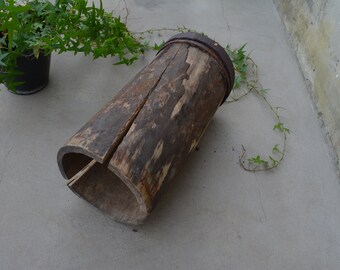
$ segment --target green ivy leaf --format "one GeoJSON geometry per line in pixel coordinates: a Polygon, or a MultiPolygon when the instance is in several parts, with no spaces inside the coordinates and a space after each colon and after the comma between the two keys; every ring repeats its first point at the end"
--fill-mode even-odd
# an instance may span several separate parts
{"type": "Polygon", "coordinates": [[[266,95],[270,89],[266,89],[262,88],[258,90],[261,94],[266,95]]]}
{"type": "Polygon", "coordinates": [[[164,46],[165,42],[166,41],[163,41],[159,44],[155,43],[153,47],[152,46],[153,50],[158,51],[164,46]]]}
{"type": "Polygon", "coordinates": [[[278,164],[278,160],[275,159],[271,156],[269,156],[270,161],[272,162],[272,166],[276,166],[278,164]]]}
{"type": "Polygon", "coordinates": [[[272,150],[273,153],[276,153],[274,152],[282,154],[282,151],[278,148],[279,144],[278,144],[274,145],[274,146],[272,150]]]}
{"type": "Polygon", "coordinates": [[[263,159],[262,159],[260,155],[255,156],[257,157],[253,157],[248,159],[249,163],[256,165],[267,166],[268,166],[268,161],[267,161],[263,159]]]}
{"type": "Polygon", "coordinates": [[[290,130],[284,126],[284,123],[280,122],[279,122],[275,125],[274,125],[273,129],[274,131],[277,130],[281,132],[290,134],[290,130]]]}

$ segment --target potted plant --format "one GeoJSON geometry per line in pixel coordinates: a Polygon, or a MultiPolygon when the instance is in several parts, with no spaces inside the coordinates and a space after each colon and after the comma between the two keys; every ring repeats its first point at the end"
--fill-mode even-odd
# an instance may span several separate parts
{"type": "Polygon", "coordinates": [[[121,21],[120,17],[114,17],[111,13],[104,10],[101,1],[99,7],[93,5],[89,6],[87,0],[57,0],[54,4],[46,0],[17,1],[13,0],[0,0],[0,83],[4,83],[11,92],[18,94],[31,94],[41,90],[48,84],[50,56],[53,51],[60,53],[68,51],[75,53],[92,54],[94,58],[112,56],[117,56],[119,60],[116,64],[132,64],[149,46],[141,36],[137,37],[127,28],[126,24],[121,21]]]}

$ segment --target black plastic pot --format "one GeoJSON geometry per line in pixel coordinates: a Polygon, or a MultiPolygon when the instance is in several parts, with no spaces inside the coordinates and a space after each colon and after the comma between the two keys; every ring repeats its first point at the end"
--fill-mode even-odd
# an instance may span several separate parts
{"type": "Polygon", "coordinates": [[[9,91],[15,94],[22,95],[28,95],[33,94],[40,91],[48,85],[49,80],[49,76],[51,55],[45,55],[44,53],[40,53],[39,57],[37,59],[33,54],[21,56],[17,60],[17,71],[20,73],[12,80],[15,82],[23,82],[22,85],[15,86],[15,91],[9,89],[9,91]]]}

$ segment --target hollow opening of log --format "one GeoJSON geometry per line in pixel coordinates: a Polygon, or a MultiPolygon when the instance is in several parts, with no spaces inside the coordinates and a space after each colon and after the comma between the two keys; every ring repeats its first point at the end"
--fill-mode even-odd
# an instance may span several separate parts
{"type": "Polygon", "coordinates": [[[62,167],[65,174],[68,179],[70,179],[87,166],[92,160],[93,159],[83,154],[77,153],[68,153],[63,156],[62,161],[62,167]]]}
{"type": "MultiPolygon", "coordinates": [[[[76,194],[118,221],[137,224],[144,219],[147,213],[143,204],[139,203],[136,195],[136,191],[133,191],[134,187],[129,188],[120,178],[107,168],[107,164],[101,164],[82,154],[76,153],[65,154],[66,161],[70,161],[70,158],[77,161],[82,160],[82,163],[78,162],[75,164],[76,168],[67,167],[73,173],[80,168],[80,171],[73,176],[68,183],[69,188],[76,194]],[[80,165],[84,165],[82,169],[80,165]]],[[[66,176],[68,172],[65,167],[66,176]]],[[[64,161],[63,157],[63,164],[65,165],[64,161]]]]}

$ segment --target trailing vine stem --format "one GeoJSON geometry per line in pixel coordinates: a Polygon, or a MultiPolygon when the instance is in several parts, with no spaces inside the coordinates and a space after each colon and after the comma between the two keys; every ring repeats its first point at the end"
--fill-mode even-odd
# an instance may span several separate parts
{"type": "Polygon", "coordinates": [[[177,32],[182,33],[190,31],[190,29],[183,26],[181,27],[171,28],[167,27],[157,28],[152,28],[142,31],[136,32],[132,32],[133,34],[138,35],[150,34],[159,33],[164,31],[177,32]]]}
{"type": "Polygon", "coordinates": [[[250,172],[265,171],[271,170],[279,166],[285,157],[286,151],[288,134],[290,134],[290,130],[284,125],[278,112],[283,107],[274,107],[269,101],[266,94],[269,89],[264,89],[262,85],[259,81],[258,66],[250,56],[250,54],[246,54],[245,49],[246,44],[238,48],[232,50],[229,44],[226,48],[227,53],[229,54],[232,60],[236,72],[234,87],[230,99],[225,102],[230,103],[235,102],[245,97],[252,92],[256,94],[262,99],[269,109],[274,115],[276,122],[273,128],[274,131],[277,131],[283,135],[283,139],[282,148],[280,149],[278,144],[274,145],[272,149],[272,154],[265,159],[258,155],[248,158],[248,164],[246,164],[246,149],[242,144],[242,152],[239,158],[239,165],[245,170],[250,172]],[[232,95],[241,89],[244,92],[236,97],[232,95]],[[252,81],[249,77],[249,72],[248,67],[252,67],[252,81]]]}
{"type": "MultiPolygon", "coordinates": [[[[272,152],[276,152],[280,154],[279,155],[278,159],[274,159],[273,161],[271,156],[269,156],[269,160],[273,163],[272,164],[268,166],[268,163],[264,164],[263,165],[262,167],[256,166],[254,168],[250,168],[250,167],[245,165],[245,160],[244,162],[246,151],[243,145],[242,146],[242,153],[240,157],[239,158],[239,163],[240,165],[244,170],[253,172],[258,171],[264,171],[271,170],[279,166],[280,162],[281,163],[285,156],[286,152],[287,138],[287,134],[289,134],[291,130],[287,129],[288,130],[279,131],[283,133],[283,146],[281,151],[277,149],[278,145],[275,145],[272,150],[272,152]]],[[[273,113],[277,119],[278,123],[282,123],[279,115],[275,109],[269,102],[265,95],[264,95],[256,89],[252,88],[264,101],[273,113]]],[[[254,157],[250,159],[247,160],[252,164],[257,163],[252,161],[257,159],[254,157]]]]}

